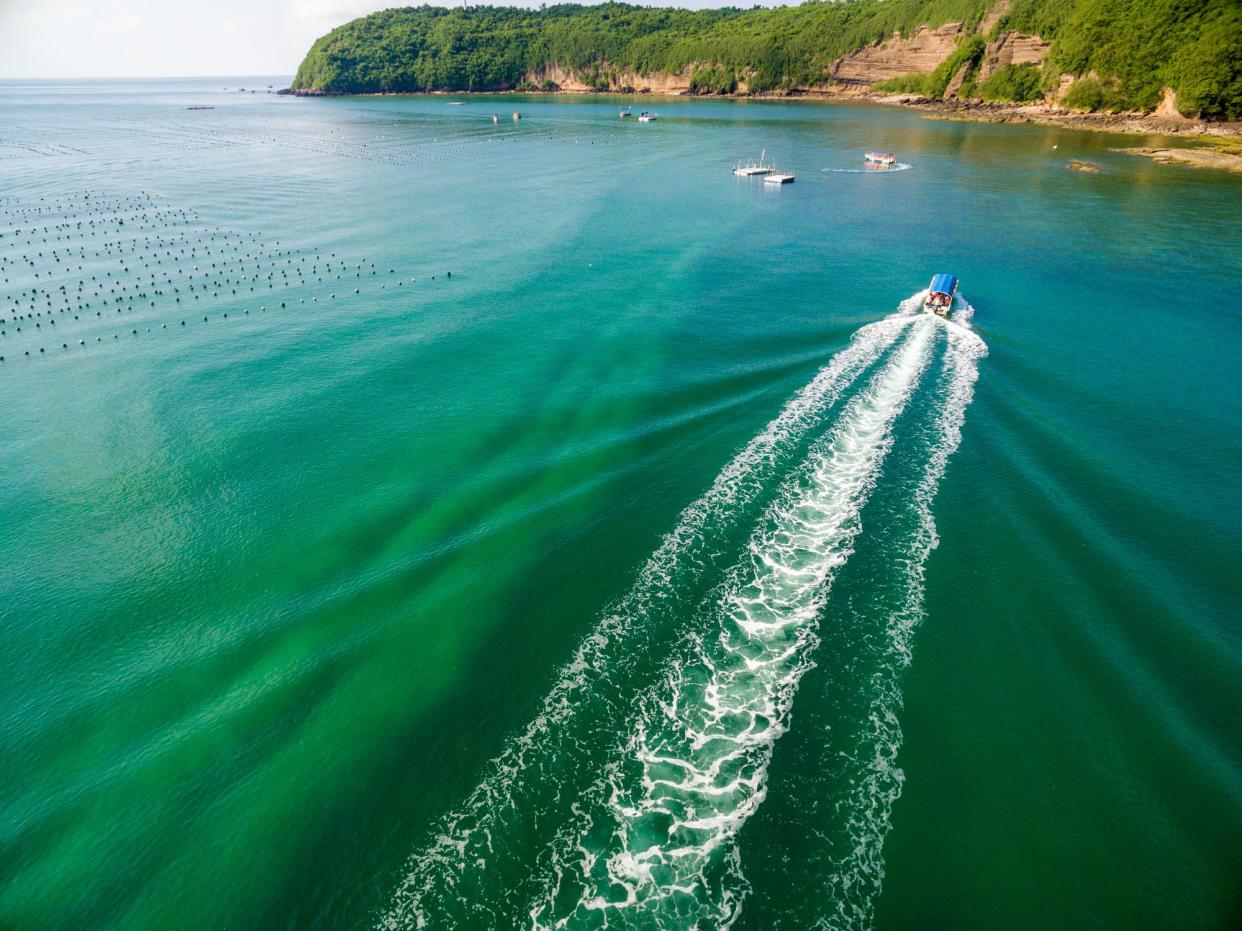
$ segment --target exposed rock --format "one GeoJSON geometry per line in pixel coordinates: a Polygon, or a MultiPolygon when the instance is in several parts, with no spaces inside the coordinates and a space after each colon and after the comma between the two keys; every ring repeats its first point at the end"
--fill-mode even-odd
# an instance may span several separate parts
{"type": "Polygon", "coordinates": [[[687,68],[683,72],[676,74],[662,74],[640,75],[635,72],[624,72],[621,76],[623,85],[627,83],[642,92],[648,92],[658,94],[678,95],[689,93],[691,69],[687,68]]]}
{"type": "Polygon", "coordinates": [[[550,81],[559,91],[582,93],[595,90],[584,82],[575,71],[565,69],[558,65],[551,65],[539,71],[530,71],[525,76],[525,81],[529,84],[536,86],[541,86],[550,81]]]}
{"type": "Polygon", "coordinates": [[[978,80],[983,81],[991,74],[1005,65],[1035,64],[1040,66],[1048,53],[1051,44],[1037,35],[1028,36],[1012,32],[1005,32],[989,43],[980,64],[978,80]]]}
{"type": "Polygon", "coordinates": [[[967,62],[960,66],[958,70],[952,77],[943,95],[945,99],[956,99],[962,86],[971,70],[971,64],[967,62]]]}
{"type": "Polygon", "coordinates": [[[897,32],[887,39],[839,58],[828,67],[828,77],[842,83],[867,85],[914,72],[930,72],[953,52],[959,39],[963,34],[962,23],[948,23],[933,30],[923,25],[911,38],[904,38],[897,32]]]}
{"type": "Polygon", "coordinates": [[[1059,80],[1058,86],[1054,95],[1054,100],[1058,102],[1062,100],[1069,89],[1077,79],[1075,75],[1071,74],[1061,74],[1059,80]]]}
{"type": "MultiPolygon", "coordinates": [[[[685,68],[682,73],[641,75],[631,70],[612,71],[605,63],[602,68],[612,76],[608,90],[613,91],[629,91],[669,95],[683,95],[689,93],[691,68],[685,68]]],[[[528,72],[525,76],[526,82],[537,87],[548,81],[554,83],[559,91],[570,93],[588,93],[597,92],[597,88],[585,82],[582,73],[553,64],[541,70],[528,72]]]]}
{"type": "Polygon", "coordinates": [[[986,36],[990,34],[996,27],[1003,16],[1009,11],[1011,4],[1010,0],[1000,0],[995,7],[986,14],[980,22],[978,29],[979,34],[986,36]]]}
{"type": "Polygon", "coordinates": [[[1193,121],[1183,115],[1177,108],[1175,91],[1170,87],[1164,87],[1163,92],[1163,97],[1153,115],[1158,118],[1178,122],[1188,123],[1193,121]]]}
{"type": "Polygon", "coordinates": [[[1242,154],[1211,148],[1159,148],[1137,147],[1116,150],[1150,158],[1158,163],[1165,164],[1179,163],[1198,168],[1214,168],[1237,172],[1242,172],[1242,154]]]}
{"type": "Polygon", "coordinates": [[[1099,164],[1094,162],[1074,159],[1069,161],[1067,166],[1070,170],[1083,173],[1096,174],[1100,173],[1102,168],[1099,164]]]}

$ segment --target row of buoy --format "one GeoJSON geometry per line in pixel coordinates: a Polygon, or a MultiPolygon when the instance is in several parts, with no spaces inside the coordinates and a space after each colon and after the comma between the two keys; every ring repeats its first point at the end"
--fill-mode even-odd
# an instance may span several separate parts
{"type": "MultiPolygon", "coordinates": [[[[335,252],[299,254],[276,239],[271,247],[256,233],[240,233],[218,227],[203,227],[196,211],[165,206],[153,197],[104,199],[85,194],[80,197],[44,200],[32,208],[12,199],[0,199],[0,223],[7,222],[9,237],[0,240],[0,263],[7,284],[15,276],[20,289],[0,299],[0,336],[22,340],[60,325],[86,324],[92,315],[101,323],[107,310],[117,315],[137,313],[147,333],[171,325],[151,318],[161,303],[170,308],[191,301],[229,299],[260,289],[292,289],[316,283],[357,281],[352,294],[363,294],[361,278],[377,279],[378,290],[402,288],[418,279],[399,275],[394,266],[384,274],[374,259],[348,261],[335,252]],[[43,232],[56,241],[50,248],[42,247],[43,232]],[[130,211],[123,216],[109,215],[109,211],[130,211]],[[74,216],[75,206],[85,213],[74,216]]],[[[250,308],[220,312],[221,319],[251,316],[250,308]]],[[[322,295],[305,295],[298,303],[319,303],[322,295]]],[[[29,347],[22,354],[46,354],[47,347],[29,347]]],[[[281,309],[291,306],[292,297],[279,302],[281,309]]],[[[86,346],[91,337],[78,338],[78,345],[86,346]]],[[[69,350],[73,340],[65,339],[61,349],[69,350]]],[[[338,291],[330,291],[328,300],[337,300],[338,291]]],[[[185,326],[188,317],[173,325],[185,326]]],[[[141,327],[130,328],[136,337],[141,327]]]]}
{"type": "MultiPolygon", "coordinates": [[[[91,307],[89,302],[30,313],[16,315],[10,318],[0,318],[0,325],[25,321],[34,321],[35,328],[40,328],[45,312],[49,325],[56,325],[56,320],[52,313],[66,314],[78,311],[73,317],[73,321],[79,321],[82,313],[88,312],[91,307]]],[[[149,295],[145,293],[131,295],[127,300],[123,297],[116,300],[115,304],[124,306],[115,306],[116,313],[120,314],[126,310],[135,310],[134,298],[145,301],[148,308],[156,308],[157,302],[149,299],[149,295]]],[[[405,285],[405,280],[396,280],[394,287],[401,287],[405,285]]],[[[0,337],[7,336],[7,330],[0,327],[0,337]]],[[[361,288],[353,288],[353,294],[362,294],[361,288]]],[[[452,279],[452,271],[444,273],[446,279],[452,279]]],[[[379,285],[380,290],[387,290],[387,282],[379,285]]],[[[95,317],[102,317],[102,310],[95,310],[95,317]]],[[[329,296],[334,300],[337,296],[337,292],[331,292],[329,296]]],[[[15,326],[15,332],[23,332],[21,326],[15,326]]],[[[178,304],[182,301],[178,295],[173,302],[178,304]]],[[[410,278],[410,284],[417,283],[417,278],[410,278]]],[[[312,302],[318,302],[318,296],[312,296],[312,302]]],[[[199,300],[201,295],[193,295],[194,300],[199,300]]],[[[106,308],[109,302],[105,299],[102,303],[106,308]]],[[[219,297],[219,292],[213,292],[213,297],[219,297]]],[[[436,275],[431,275],[430,280],[436,280],[436,275]]],[[[281,307],[286,306],[282,301],[281,307]]],[[[158,296],[163,292],[156,292],[158,296]]],[[[232,294],[236,294],[235,289],[232,294]]]]}
{"type": "MultiPolygon", "coordinates": [[[[86,345],[86,339],[78,339],[78,345],[82,346],[86,345]]],[[[222,312],[221,316],[224,320],[229,318],[229,312],[222,312]]],[[[267,307],[264,305],[259,307],[259,312],[266,312],[267,307]]],[[[246,316],[250,315],[250,309],[243,309],[243,315],[246,316]]],[[[209,322],[209,315],[202,316],[202,322],[209,322]]],[[[69,343],[62,343],[62,349],[69,350],[69,343]]],[[[39,347],[38,353],[42,354],[46,352],[45,347],[39,347]]],[[[281,302],[279,306],[283,309],[287,308],[287,302],[281,302]]],[[[444,273],[446,278],[452,278],[452,271],[444,273]]],[[[160,329],[168,329],[168,324],[164,323],[160,325],[160,329]]],[[[23,352],[25,357],[31,356],[31,351],[27,350],[23,352]]],[[[0,364],[6,361],[5,355],[0,355],[0,364]]],[[[180,326],[185,327],[187,322],[183,318],[180,322],[180,326]]],[[[137,328],[133,328],[131,332],[135,337],[138,333],[137,328]]],[[[102,342],[102,336],[96,336],[95,342],[102,342]]],[[[313,296],[311,302],[318,302],[318,296],[313,296]]],[[[145,332],[152,332],[152,328],[148,325],[145,332]]],[[[335,299],[337,295],[331,292],[330,298],[335,299]]],[[[113,333],[113,339],[119,338],[119,334],[113,333]]],[[[418,279],[410,278],[411,283],[415,283],[418,279]]],[[[360,289],[355,289],[353,293],[358,294],[360,289]]],[[[435,280],[436,276],[432,275],[430,280],[435,280]]],[[[0,331],[0,335],[3,335],[3,331],[0,331]]],[[[305,303],[304,300],[299,303],[305,303]]],[[[118,313],[122,312],[118,309],[118,313]]],[[[50,321],[54,324],[54,320],[50,321]]]]}

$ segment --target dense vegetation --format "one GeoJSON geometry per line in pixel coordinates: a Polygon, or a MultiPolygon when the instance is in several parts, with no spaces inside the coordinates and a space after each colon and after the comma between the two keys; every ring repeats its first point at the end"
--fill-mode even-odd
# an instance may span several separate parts
{"type": "Polygon", "coordinates": [[[959,95],[998,100],[1031,100],[1058,86],[1062,73],[1082,78],[1071,89],[1070,100],[1087,108],[1149,109],[1158,104],[1163,86],[1173,86],[1181,110],[1218,118],[1242,116],[1242,4],[1237,0],[1015,0],[994,31],[1015,30],[1052,40],[1052,50],[1043,67],[1013,66],[996,70],[975,84],[988,36],[973,35],[996,0],[814,0],[794,7],[700,10],[637,7],[614,2],[596,6],[560,5],[534,10],[493,7],[391,9],[347,23],[316,41],[300,67],[293,88],[330,93],[556,89],[546,72],[558,67],[597,89],[627,89],[638,75],[689,74],[694,93],[733,93],[743,80],[749,93],[780,92],[824,85],[834,59],[897,32],[910,36],[919,26],[963,22],[967,33],[954,54],[929,75],[913,75],[887,83],[889,89],[941,96],[960,73],[959,95]]]}

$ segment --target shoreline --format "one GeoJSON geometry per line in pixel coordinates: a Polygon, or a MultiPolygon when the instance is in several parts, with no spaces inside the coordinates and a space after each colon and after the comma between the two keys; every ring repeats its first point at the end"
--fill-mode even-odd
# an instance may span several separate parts
{"type": "Polygon", "coordinates": [[[649,99],[720,99],[766,101],[859,102],[918,109],[944,119],[992,123],[1031,123],[1102,132],[1190,137],[1221,138],[1242,137],[1242,122],[1216,122],[1184,117],[1166,117],[1151,113],[1113,113],[1077,111],[1037,103],[1022,104],[965,100],[943,100],[907,94],[890,94],[857,90],[803,89],[781,94],[704,94],[640,92],[613,90],[561,90],[429,91],[401,92],[330,92],[286,89],[277,92],[283,95],[310,98],[327,97],[450,96],[476,97],[491,96],[567,97],[603,96],[649,99]]]}
{"type": "Polygon", "coordinates": [[[1207,145],[1164,148],[1149,146],[1119,147],[1114,150],[1152,159],[1159,164],[1176,163],[1198,168],[1215,168],[1242,173],[1242,122],[1216,122],[1155,113],[1106,113],[1068,110],[1043,103],[1020,104],[963,100],[943,100],[908,94],[887,94],[858,89],[803,89],[781,94],[758,94],[738,93],[705,95],[641,91],[555,90],[446,91],[345,93],[283,89],[278,94],[301,97],[377,97],[400,96],[478,97],[490,96],[557,97],[584,97],[593,96],[651,100],[712,99],[825,103],[860,103],[920,110],[933,119],[968,122],[1048,125],[1067,129],[1125,135],[1159,136],[1203,143],[1207,145]]]}
{"type": "Polygon", "coordinates": [[[1023,123],[1059,126],[1063,128],[1116,133],[1217,139],[1242,138],[1242,122],[1214,122],[1178,116],[1164,116],[1157,113],[1125,112],[1121,113],[1076,111],[1041,103],[1022,104],[961,100],[943,100],[905,95],[866,93],[857,95],[837,95],[837,99],[860,99],[883,104],[922,110],[943,119],[991,123],[1023,123]]]}

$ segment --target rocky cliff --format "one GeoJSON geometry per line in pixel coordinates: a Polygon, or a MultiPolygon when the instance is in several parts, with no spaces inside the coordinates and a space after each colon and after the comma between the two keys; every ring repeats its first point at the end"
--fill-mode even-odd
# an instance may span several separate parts
{"type": "Polygon", "coordinates": [[[922,25],[910,38],[903,38],[899,32],[879,43],[863,48],[837,59],[827,69],[827,78],[841,84],[868,86],[892,78],[916,72],[931,72],[955,50],[958,41],[964,34],[962,23],[948,23],[934,29],[922,25]]]}
{"type": "Polygon", "coordinates": [[[497,6],[409,7],[386,10],[342,25],[315,42],[297,72],[292,93],[323,94],[537,90],[736,94],[865,93],[875,90],[940,101],[965,100],[1022,104],[1040,101],[1051,87],[1053,98],[1078,110],[1149,113],[1158,109],[1219,121],[1242,118],[1242,9],[1236,0],[1146,3],[1127,0],[838,0],[789,6],[696,10],[644,7],[608,1],[592,6],[560,4],[540,10],[497,6]]]}
{"type": "Polygon", "coordinates": [[[984,80],[999,68],[1008,65],[1032,64],[1041,66],[1050,51],[1051,43],[1045,41],[1037,35],[1029,36],[1014,32],[1004,32],[989,43],[979,66],[978,81],[984,80]]]}

